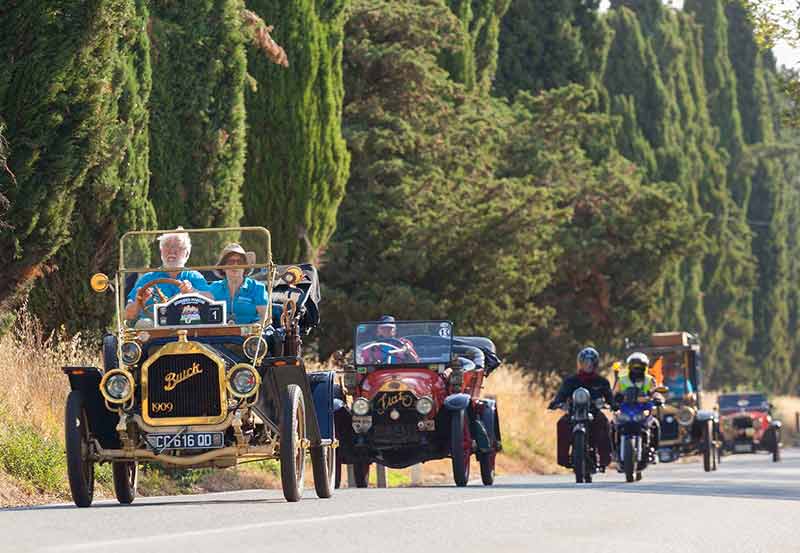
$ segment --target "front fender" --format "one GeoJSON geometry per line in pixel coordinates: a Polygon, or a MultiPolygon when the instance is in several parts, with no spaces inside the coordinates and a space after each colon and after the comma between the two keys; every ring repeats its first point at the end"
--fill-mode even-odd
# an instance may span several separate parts
{"type": "Polygon", "coordinates": [[[311,393],[322,439],[333,439],[334,425],[334,419],[333,414],[336,410],[336,402],[343,404],[342,400],[334,399],[334,389],[335,371],[308,372],[309,384],[311,389],[311,393]]]}
{"type": "Polygon", "coordinates": [[[120,444],[116,429],[119,418],[118,413],[107,410],[105,400],[100,392],[99,387],[102,376],[100,369],[96,367],[74,367],[63,367],[62,371],[68,376],[71,390],[80,391],[83,398],[86,411],[86,417],[90,432],[95,436],[104,448],[113,449],[119,448],[120,444]]]}
{"type": "Polygon", "coordinates": [[[481,406],[480,415],[480,419],[489,435],[490,442],[493,444],[499,444],[501,441],[499,419],[496,400],[490,399],[484,399],[480,401],[481,406]]]}
{"type": "Polygon", "coordinates": [[[461,393],[449,395],[445,400],[443,405],[446,410],[453,411],[459,411],[463,410],[467,408],[470,402],[471,396],[467,394],[461,393]]]}

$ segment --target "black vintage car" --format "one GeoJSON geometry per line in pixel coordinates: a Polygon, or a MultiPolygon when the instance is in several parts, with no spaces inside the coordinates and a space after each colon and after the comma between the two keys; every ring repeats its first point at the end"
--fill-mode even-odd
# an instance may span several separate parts
{"type": "Polygon", "coordinates": [[[308,265],[278,267],[272,263],[269,231],[260,227],[218,229],[132,232],[121,237],[119,270],[113,282],[103,274],[92,276],[91,285],[97,292],[112,291],[116,299],[117,329],[103,340],[103,367],[64,367],[71,389],[66,402],[65,428],[69,483],[75,504],[83,508],[93,502],[95,464],[112,463],[115,493],[120,503],[131,503],[136,495],[137,464],[144,461],[178,468],[229,467],[244,461],[279,458],[283,491],[288,502],[302,497],[306,454],[310,452],[317,495],[324,498],[332,495],[336,448],[333,415],[334,372],[306,373],[300,353],[303,335],[318,324],[319,286],[314,268],[308,265]],[[233,301],[217,300],[211,292],[200,290],[203,279],[221,281],[224,271],[242,269],[257,307],[239,304],[242,288],[233,301]],[[245,265],[220,265],[219,250],[232,241],[249,248],[245,265]],[[177,266],[161,242],[177,235],[175,250],[185,257],[177,266]],[[185,281],[194,282],[193,290],[186,290],[185,281]]]}

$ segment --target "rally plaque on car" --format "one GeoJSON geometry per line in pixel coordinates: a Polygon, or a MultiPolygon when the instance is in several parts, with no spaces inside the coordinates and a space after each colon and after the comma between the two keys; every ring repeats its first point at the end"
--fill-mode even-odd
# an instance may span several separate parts
{"type": "Polygon", "coordinates": [[[166,303],[155,305],[156,317],[155,326],[159,327],[172,326],[196,326],[217,325],[226,324],[226,305],[224,301],[214,301],[196,294],[177,297],[166,303]]]}

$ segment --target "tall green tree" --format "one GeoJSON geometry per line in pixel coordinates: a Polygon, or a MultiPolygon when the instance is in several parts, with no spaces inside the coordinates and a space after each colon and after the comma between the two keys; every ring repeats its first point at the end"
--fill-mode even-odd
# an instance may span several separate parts
{"type": "Polygon", "coordinates": [[[447,54],[443,65],[449,69],[455,80],[464,84],[468,90],[475,88],[487,94],[490,90],[496,74],[501,21],[511,4],[511,0],[448,0],[448,4],[453,12],[460,20],[465,43],[455,51],[447,54]]]}
{"type": "Polygon", "coordinates": [[[712,292],[708,304],[717,314],[711,332],[717,334],[720,342],[714,364],[709,367],[710,384],[716,387],[727,386],[750,380],[753,375],[753,361],[748,352],[748,345],[753,335],[753,292],[756,266],[752,254],[751,234],[746,216],[751,197],[752,183],[750,178],[742,169],[742,161],[747,154],[737,96],[737,79],[731,63],[728,39],[728,24],[723,0],[687,0],[683,8],[692,15],[702,30],[703,72],[707,93],[706,105],[713,123],[719,130],[719,145],[728,153],[727,188],[735,206],[729,213],[730,236],[718,242],[733,251],[732,259],[737,261],[738,272],[734,272],[731,278],[720,280],[725,285],[717,288],[717,298],[712,292]]]}
{"type": "Polygon", "coordinates": [[[9,171],[0,171],[0,191],[10,202],[6,227],[0,228],[0,310],[6,324],[13,315],[15,304],[24,296],[58,250],[69,241],[79,195],[85,192],[90,178],[114,162],[113,150],[117,137],[117,99],[111,88],[118,58],[117,42],[130,23],[131,3],[127,0],[106,0],[88,3],[83,1],[44,1],[8,0],[0,6],[0,62],[5,69],[0,85],[0,112],[7,125],[7,135],[12,145],[8,162],[9,171]]]}
{"type": "Polygon", "coordinates": [[[499,59],[495,89],[498,94],[512,99],[520,89],[535,92],[567,85],[571,83],[591,84],[593,74],[601,74],[605,58],[603,51],[608,38],[607,29],[602,23],[598,14],[600,0],[512,0],[509,8],[501,23],[499,59]]]}
{"type": "Polygon", "coordinates": [[[163,228],[231,226],[239,223],[243,213],[241,198],[246,146],[244,93],[246,70],[245,37],[242,18],[243,0],[195,0],[190,3],[167,0],[152,0],[151,5],[151,51],[153,83],[150,104],[150,198],[156,210],[159,226],[163,228]]]}
{"type": "MultiPolygon", "coordinates": [[[[723,146],[736,143],[735,122],[725,120],[723,99],[718,98],[719,79],[725,79],[724,66],[713,65],[716,50],[726,45],[713,41],[715,31],[706,25],[703,29],[688,15],[665,6],[658,0],[617,0],[608,19],[615,32],[605,78],[612,109],[624,119],[619,147],[650,170],[652,178],[681,183],[690,209],[689,216],[699,222],[708,221],[707,234],[719,239],[702,241],[676,272],[664,275],[664,317],[656,322],[659,328],[687,328],[699,332],[703,338],[712,382],[717,378],[735,380],[745,377],[750,366],[744,345],[752,334],[750,291],[754,283],[754,266],[749,249],[749,234],[745,219],[746,183],[735,174],[735,164],[723,146]],[[723,144],[716,122],[726,124],[723,144]],[[726,368],[716,375],[716,367],[726,368]],[[704,49],[704,38],[711,39],[704,49]]],[[[706,3],[698,20],[713,20],[715,13],[706,3]]],[[[689,1],[686,9],[696,8],[689,1]]]]}
{"type": "Polygon", "coordinates": [[[343,76],[342,71],[343,29],[348,0],[329,0],[325,2],[310,0],[248,0],[248,6],[275,26],[274,38],[285,46],[290,63],[288,69],[271,64],[254,48],[249,52],[248,73],[255,81],[255,87],[246,94],[248,130],[246,174],[243,192],[246,224],[267,226],[272,231],[274,256],[280,262],[295,262],[302,259],[317,261],[336,226],[336,213],[343,196],[349,172],[350,157],[342,133],[343,76]]]}
{"type": "Polygon", "coordinates": [[[775,145],[779,131],[776,126],[774,96],[770,88],[775,78],[775,62],[771,52],[764,52],[759,49],[752,24],[742,2],[729,2],[726,7],[728,24],[730,56],[737,80],[737,93],[745,140],[750,146],[753,157],[752,198],[748,207],[748,217],[753,233],[753,253],[758,261],[759,277],[754,293],[754,309],[755,331],[751,345],[751,352],[760,371],[760,383],[774,390],[783,387],[791,377],[791,346],[789,332],[790,315],[788,311],[790,290],[789,269],[788,185],[782,160],[769,155],[771,147],[775,145]]]}
{"type": "Polygon", "coordinates": [[[107,163],[88,173],[84,187],[77,199],[70,232],[72,238],[52,259],[53,270],[38,282],[32,292],[30,300],[35,313],[46,326],[53,327],[63,324],[72,332],[90,329],[101,329],[112,320],[113,306],[107,297],[95,294],[85,285],[89,276],[98,271],[113,274],[117,264],[117,248],[119,237],[128,230],[140,230],[155,227],[155,213],[148,197],[149,113],[147,109],[151,85],[150,46],[147,34],[148,11],[144,0],[126,1],[125,11],[119,12],[124,24],[118,37],[113,73],[109,82],[111,99],[109,109],[115,120],[106,128],[109,138],[107,163]]]}

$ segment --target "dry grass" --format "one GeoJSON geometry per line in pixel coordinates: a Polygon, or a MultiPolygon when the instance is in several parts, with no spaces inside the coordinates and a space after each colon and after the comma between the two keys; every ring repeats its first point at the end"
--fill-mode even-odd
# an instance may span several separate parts
{"type": "Polygon", "coordinates": [[[33,426],[49,438],[61,433],[64,402],[69,389],[67,377],[61,371],[62,366],[79,365],[99,366],[99,349],[96,344],[90,344],[79,335],[67,336],[64,331],[46,334],[37,320],[23,308],[14,327],[0,341],[0,417],[33,426]]]}

